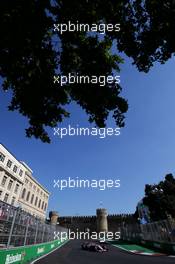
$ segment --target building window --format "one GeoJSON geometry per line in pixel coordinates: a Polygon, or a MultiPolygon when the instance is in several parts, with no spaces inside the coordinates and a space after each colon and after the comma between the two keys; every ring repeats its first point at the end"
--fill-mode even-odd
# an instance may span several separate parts
{"type": "Polygon", "coordinates": [[[44,200],[42,203],[42,208],[41,208],[43,211],[44,207],[44,200]]]}
{"type": "Polygon", "coordinates": [[[6,202],[7,204],[8,200],[9,194],[6,193],[4,197],[4,202],[6,202]]]}
{"type": "Polygon", "coordinates": [[[19,189],[19,184],[16,184],[14,192],[17,194],[19,189]]]}
{"type": "Polygon", "coordinates": [[[11,203],[12,207],[15,203],[15,197],[12,197],[11,203]]]}
{"type": "Polygon", "coordinates": [[[30,195],[30,190],[27,194],[26,201],[29,201],[30,195]]]}
{"type": "Polygon", "coordinates": [[[31,200],[31,204],[33,204],[34,196],[34,194],[32,194],[31,200]]]}
{"type": "Polygon", "coordinates": [[[10,190],[11,190],[13,182],[11,179],[8,184],[8,185],[7,189],[10,190]]]}
{"type": "Polygon", "coordinates": [[[27,185],[29,181],[27,180],[29,179],[25,179],[25,184],[27,185]]]}
{"type": "Polygon", "coordinates": [[[20,168],[19,175],[22,176],[23,174],[23,172],[20,168]]]}
{"type": "Polygon", "coordinates": [[[38,198],[39,197],[36,197],[35,202],[35,206],[37,206],[38,198]]]}
{"type": "Polygon", "coordinates": [[[41,204],[41,198],[39,201],[38,208],[40,208],[41,204]]]}
{"type": "Polygon", "coordinates": [[[24,188],[22,192],[21,198],[24,199],[26,193],[26,189],[24,188]]]}
{"type": "Polygon", "coordinates": [[[37,192],[39,195],[39,189],[38,187],[37,192]]]}
{"type": "Polygon", "coordinates": [[[4,162],[5,158],[5,155],[1,153],[0,154],[0,161],[3,162],[4,162]]]}
{"type": "Polygon", "coordinates": [[[5,186],[7,180],[7,176],[4,176],[1,183],[2,186],[5,186]]]}
{"type": "Polygon", "coordinates": [[[13,171],[14,172],[16,173],[17,171],[17,166],[15,165],[14,164],[13,171]]]}
{"type": "Polygon", "coordinates": [[[29,185],[30,187],[31,189],[32,187],[32,183],[31,181],[29,185]]]}
{"type": "Polygon", "coordinates": [[[36,186],[34,184],[33,186],[33,190],[35,191],[36,190],[36,186]]]}
{"type": "Polygon", "coordinates": [[[11,168],[12,164],[12,161],[8,160],[7,165],[8,168],[11,168]]]}
{"type": "Polygon", "coordinates": [[[2,195],[2,189],[0,192],[0,199],[2,195]]]}
{"type": "Polygon", "coordinates": [[[23,175],[23,171],[21,170],[20,169],[19,175],[22,176],[23,175]]]}
{"type": "Polygon", "coordinates": [[[44,211],[46,211],[47,205],[47,203],[45,203],[44,211]]]}

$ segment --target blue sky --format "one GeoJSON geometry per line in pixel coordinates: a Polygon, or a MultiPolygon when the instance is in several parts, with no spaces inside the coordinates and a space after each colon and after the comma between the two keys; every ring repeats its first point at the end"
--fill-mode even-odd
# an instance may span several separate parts
{"type": "MultiPolygon", "coordinates": [[[[129,101],[129,110],[126,116],[126,126],[121,131],[121,135],[117,137],[110,137],[103,139],[98,139],[95,137],[66,137],[62,140],[53,136],[53,131],[49,129],[52,140],[51,144],[45,144],[38,140],[26,138],[24,129],[28,126],[27,120],[16,112],[7,112],[7,106],[9,99],[9,94],[0,92],[0,118],[1,122],[0,136],[0,140],[18,159],[26,162],[32,169],[37,180],[41,182],[51,193],[49,204],[49,210],[57,210],[61,216],[66,215],[94,215],[96,208],[102,205],[107,209],[109,214],[128,213],[134,213],[137,202],[144,196],[144,188],[145,184],[157,183],[164,178],[165,174],[170,172],[175,173],[175,130],[174,105],[175,91],[174,86],[175,80],[174,69],[175,65],[173,60],[168,61],[165,65],[156,64],[154,68],[147,74],[138,72],[127,58],[122,68],[121,75],[121,83],[123,90],[122,95],[129,101]],[[74,189],[61,191],[53,188],[53,180],[67,177],[89,179],[120,179],[121,183],[121,187],[116,189],[103,191],[97,190],[82,190],[74,189]]],[[[66,126],[70,124],[75,127],[78,124],[85,127],[89,126],[86,115],[77,105],[68,106],[73,115],[61,125],[66,126]]],[[[109,117],[108,126],[113,127],[114,124],[109,117]]]]}

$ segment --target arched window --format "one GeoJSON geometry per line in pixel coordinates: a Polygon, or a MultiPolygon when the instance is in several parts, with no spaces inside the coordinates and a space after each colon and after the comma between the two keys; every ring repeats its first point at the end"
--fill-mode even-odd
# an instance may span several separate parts
{"type": "Polygon", "coordinates": [[[44,207],[44,200],[42,203],[42,208],[41,208],[43,211],[44,207]]]}
{"type": "Polygon", "coordinates": [[[32,194],[31,200],[31,204],[33,204],[34,196],[34,194],[32,194]]]}
{"type": "Polygon", "coordinates": [[[29,190],[26,198],[26,201],[29,201],[30,193],[30,192],[29,190]]]}
{"type": "Polygon", "coordinates": [[[35,206],[37,206],[38,198],[39,197],[36,197],[35,202],[35,206]]]}
{"type": "Polygon", "coordinates": [[[24,199],[26,193],[26,189],[24,188],[22,192],[21,198],[24,199]]]}
{"type": "Polygon", "coordinates": [[[44,211],[46,211],[47,207],[47,203],[45,203],[44,211]]]}

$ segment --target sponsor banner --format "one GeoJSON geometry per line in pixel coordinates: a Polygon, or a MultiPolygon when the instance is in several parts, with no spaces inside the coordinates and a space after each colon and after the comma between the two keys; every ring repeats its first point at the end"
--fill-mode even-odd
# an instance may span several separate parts
{"type": "Polygon", "coordinates": [[[23,264],[33,260],[39,257],[48,253],[54,249],[65,243],[65,241],[63,242],[59,241],[61,240],[56,240],[54,241],[53,241],[46,243],[35,245],[23,247],[19,247],[11,249],[4,249],[0,250],[0,256],[1,264],[19,264],[23,263],[23,264]]]}

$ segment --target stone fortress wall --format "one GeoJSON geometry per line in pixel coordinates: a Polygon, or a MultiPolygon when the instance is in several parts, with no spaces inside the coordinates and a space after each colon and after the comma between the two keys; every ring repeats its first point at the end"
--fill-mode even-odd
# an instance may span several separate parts
{"type": "MultiPolygon", "coordinates": [[[[72,231],[76,232],[77,230],[81,232],[83,232],[87,230],[91,230],[89,231],[94,232],[108,231],[115,232],[129,225],[136,225],[136,219],[135,219],[133,214],[117,214],[109,215],[107,214],[107,210],[103,208],[97,209],[96,214],[97,215],[89,216],[65,216],[59,217],[57,214],[57,223],[59,223],[59,225],[69,229],[72,231]]],[[[55,217],[54,215],[54,219],[55,221],[55,217]]],[[[51,216],[51,220],[52,222],[52,218],[51,216]]]]}

